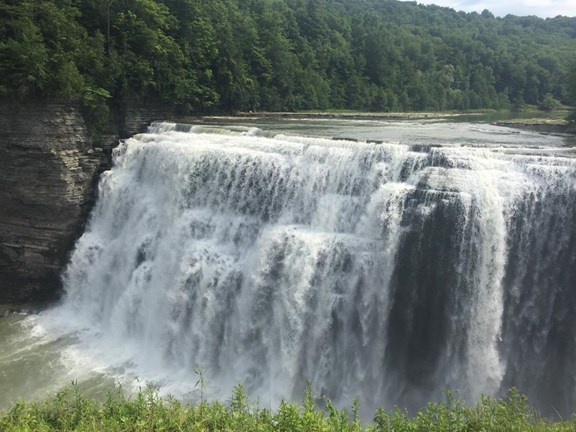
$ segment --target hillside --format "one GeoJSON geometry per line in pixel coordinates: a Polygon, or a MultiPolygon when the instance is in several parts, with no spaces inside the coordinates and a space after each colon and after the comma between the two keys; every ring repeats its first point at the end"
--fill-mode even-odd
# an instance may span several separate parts
{"type": "Polygon", "coordinates": [[[178,106],[182,112],[217,110],[271,110],[346,109],[381,111],[504,109],[531,104],[547,110],[571,102],[570,85],[576,60],[576,18],[495,17],[489,12],[465,13],[446,8],[389,0],[129,0],[4,0],[0,6],[0,97],[5,99],[54,98],[82,102],[95,128],[105,123],[109,109],[125,100],[170,102],[178,106]]]}

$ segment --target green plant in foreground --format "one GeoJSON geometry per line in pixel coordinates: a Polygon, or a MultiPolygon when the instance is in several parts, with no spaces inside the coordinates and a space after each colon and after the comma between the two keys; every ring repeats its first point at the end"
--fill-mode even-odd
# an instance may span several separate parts
{"type": "Polygon", "coordinates": [[[164,398],[160,397],[157,389],[150,385],[133,396],[126,396],[121,389],[111,391],[104,402],[97,402],[82,395],[75,383],[57,393],[54,397],[42,402],[18,402],[7,412],[0,415],[0,431],[18,432],[31,431],[76,431],[80,432],[97,431],[254,431],[377,432],[433,432],[437,431],[462,432],[576,432],[576,421],[548,422],[541,419],[529,406],[525,397],[513,389],[505,399],[483,397],[477,405],[470,406],[448,393],[446,402],[430,403],[413,417],[398,408],[392,413],[379,408],[372,422],[363,425],[358,417],[359,407],[357,402],[353,403],[350,412],[338,409],[326,398],[324,410],[318,408],[310,388],[306,391],[302,405],[283,401],[276,410],[262,409],[248,398],[242,386],[237,386],[228,403],[200,401],[197,405],[185,405],[172,397],[164,398]]]}

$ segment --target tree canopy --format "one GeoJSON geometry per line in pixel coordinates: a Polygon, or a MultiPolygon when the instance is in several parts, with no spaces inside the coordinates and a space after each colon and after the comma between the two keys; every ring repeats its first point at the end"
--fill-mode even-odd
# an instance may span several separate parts
{"type": "Polygon", "coordinates": [[[546,108],[574,102],[570,89],[576,57],[576,18],[494,17],[490,12],[474,13],[457,12],[448,8],[387,0],[3,0],[0,4],[0,97],[16,99],[58,97],[96,107],[122,100],[171,102],[186,111],[232,110],[296,110],[338,108],[379,111],[508,108],[530,104],[546,108]]]}

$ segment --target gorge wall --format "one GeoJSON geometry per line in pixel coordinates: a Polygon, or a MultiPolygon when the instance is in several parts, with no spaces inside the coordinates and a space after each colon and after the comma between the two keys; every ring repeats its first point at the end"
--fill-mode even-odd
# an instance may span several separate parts
{"type": "MultiPolygon", "coordinates": [[[[60,274],[75,240],[81,233],[93,202],[99,173],[109,165],[105,149],[94,148],[83,119],[77,107],[59,102],[44,102],[24,104],[0,103],[0,128],[2,135],[0,142],[0,304],[44,301],[56,298],[61,287],[60,274]]],[[[105,137],[104,147],[114,146],[119,137],[126,137],[143,129],[160,112],[127,104],[117,121],[114,134],[105,137]]]]}

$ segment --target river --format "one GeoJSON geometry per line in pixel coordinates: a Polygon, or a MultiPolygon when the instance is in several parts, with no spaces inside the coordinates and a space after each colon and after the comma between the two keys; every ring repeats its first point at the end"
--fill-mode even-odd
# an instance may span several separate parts
{"type": "Polygon", "coordinates": [[[233,386],[240,383],[264,406],[276,406],[283,397],[299,399],[308,381],[314,390],[344,407],[358,398],[366,414],[381,405],[417,409],[430,400],[440,400],[449,388],[471,402],[518,386],[544,414],[570,414],[576,404],[576,146],[573,137],[541,134],[451,119],[405,121],[321,119],[248,120],[215,118],[198,120],[194,125],[155,122],[148,132],[124,141],[114,152],[115,166],[101,178],[99,199],[63,277],[67,294],[61,305],[36,315],[0,317],[0,389],[0,409],[20,398],[39,398],[74,380],[90,395],[98,396],[117,383],[130,391],[154,382],[165,393],[193,401],[200,395],[199,376],[206,384],[202,391],[209,398],[229,399],[233,386]]]}

